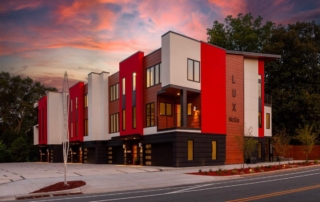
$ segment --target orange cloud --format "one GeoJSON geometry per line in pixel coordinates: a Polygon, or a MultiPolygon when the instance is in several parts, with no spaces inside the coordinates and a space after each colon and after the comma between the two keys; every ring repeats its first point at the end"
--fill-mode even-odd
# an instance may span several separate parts
{"type": "Polygon", "coordinates": [[[247,11],[246,6],[246,2],[245,4],[244,0],[231,0],[227,1],[221,0],[209,0],[209,6],[213,9],[215,10],[219,9],[223,18],[227,16],[228,15],[237,15],[240,13],[246,13],[247,11]]]}

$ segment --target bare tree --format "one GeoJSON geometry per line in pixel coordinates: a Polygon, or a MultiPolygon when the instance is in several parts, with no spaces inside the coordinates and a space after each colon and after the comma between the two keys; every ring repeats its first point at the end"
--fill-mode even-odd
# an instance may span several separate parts
{"type": "Polygon", "coordinates": [[[316,137],[317,137],[315,133],[313,131],[312,133],[313,127],[314,126],[309,126],[307,123],[304,128],[300,128],[295,131],[299,134],[298,135],[296,138],[298,140],[302,143],[302,149],[303,151],[306,155],[306,161],[308,161],[308,155],[312,150],[316,142],[316,137]]]}
{"type": "Polygon", "coordinates": [[[67,179],[67,163],[69,147],[69,130],[68,126],[69,108],[70,99],[69,96],[69,89],[67,72],[65,72],[64,77],[63,87],[62,94],[63,114],[63,127],[64,125],[62,136],[63,153],[64,167],[64,185],[67,186],[68,186],[67,179]]]}
{"type": "Polygon", "coordinates": [[[241,152],[243,155],[243,159],[242,168],[244,168],[244,165],[246,161],[252,157],[252,154],[256,149],[258,142],[257,140],[252,137],[252,127],[248,128],[245,127],[240,134],[241,135],[235,136],[238,148],[241,152]]]}
{"type": "Polygon", "coordinates": [[[287,134],[285,129],[276,133],[275,136],[272,137],[272,141],[274,152],[280,164],[281,160],[280,156],[285,156],[287,153],[290,140],[290,138],[287,134]]]}

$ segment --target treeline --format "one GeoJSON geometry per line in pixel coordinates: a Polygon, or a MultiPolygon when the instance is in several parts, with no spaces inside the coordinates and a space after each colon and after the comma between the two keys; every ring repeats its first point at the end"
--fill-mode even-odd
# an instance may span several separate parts
{"type": "MultiPolygon", "coordinates": [[[[273,22],[269,21],[263,22],[263,18],[259,16],[255,19],[250,13],[244,15],[240,13],[237,17],[227,16],[223,24],[215,20],[212,27],[207,29],[208,41],[210,43],[224,48],[228,50],[232,50],[263,53],[276,54],[281,55],[281,59],[265,63],[265,93],[272,96],[272,109],[273,135],[285,130],[292,137],[298,136],[296,128],[302,128],[306,125],[313,126],[313,130],[317,135],[317,139],[320,140],[320,25],[314,22],[298,22],[286,25],[277,25],[273,22]]],[[[300,143],[293,137],[291,143],[298,144],[300,143]]]]}
{"type": "Polygon", "coordinates": [[[57,91],[57,89],[49,87],[46,87],[38,82],[34,82],[30,77],[22,78],[19,76],[10,76],[10,74],[2,71],[0,74],[0,162],[19,162],[38,161],[39,151],[37,147],[33,146],[33,127],[37,122],[37,116],[36,111],[34,108],[34,103],[47,93],[47,91],[57,91]]]}

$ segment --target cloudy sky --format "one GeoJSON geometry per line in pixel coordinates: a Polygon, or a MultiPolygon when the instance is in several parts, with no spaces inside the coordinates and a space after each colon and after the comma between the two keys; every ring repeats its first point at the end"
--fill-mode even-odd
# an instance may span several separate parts
{"type": "Polygon", "coordinates": [[[227,15],[235,16],[239,13],[246,13],[251,12],[255,17],[261,15],[263,19],[284,24],[293,23],[297,21],[315,21],[320,24],[320,0],[314,0],[172,0],[63,0],[0,0],[0,71],[9,72],[14,75],[28,76],[46,85],[61,88],[64,71],[67,71],[72,85],[77,81],[86,81],[88,73],[106,71],[112,74],[118,71],[118,65],[120,61],[139,50],[146,54],[160,47],[161,35],[170,30],[201,40],[206,41],[206,29],[212,26],[214,19],[222,22],[227,15]]]}

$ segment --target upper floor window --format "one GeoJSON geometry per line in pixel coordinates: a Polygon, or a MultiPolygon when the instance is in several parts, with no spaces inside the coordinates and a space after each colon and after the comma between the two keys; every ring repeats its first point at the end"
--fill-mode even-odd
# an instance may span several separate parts
{"type": "Polygon", "coordinates": [[[162,103],[161,101],[160,106],[160,115],[168,116],[172,116],[172,104],[170,103],[162,103]]]}
{"type": "Polygon", "coordinates": [[[154,105],[155,107],[154,103],[149,103],[147,104],[146,105],[146,126],[148,127],[155,126],[155,110],[154,105]]]}
{"type": "Polygon", "coordinates": [[[132,78],[132,83],[133,81],[132,87],[133,85],[133,91],[137,90],[136,89],[136,74],[134,71],[132,78]]]}
{"type": "Polygon", "coordinates": [[[187,77],[187,79],[191,81],[200,82],[200,63],[199,61],[191,60],[193,59],[188,59],[187,77]]]}
{"type": "Polygon", "coordinates": [[[160,83],[160,77],[161,79],[160,73],[161,63],[160,63],[156,65],[151,67],[146,70],[146,79],[147,77],[146,86],[149,87],[150,87],[160,83]]]}
{"type": "Polygon", "coordinates": [[[110,133],[120,132],[119,131],[119,113],[115,113],[115,114],[110,115],[110,133]]]}
{"type": "Polygon", "coordinates": [[[122,95],[125,95],[125,78],[123,78],[122,81],[122,95]]]}
{"type": "Polygon", "coordinates": [[[119,99],[119,83],[115,84],[110,87],[110,101],[113,101],[119,99]]]}

